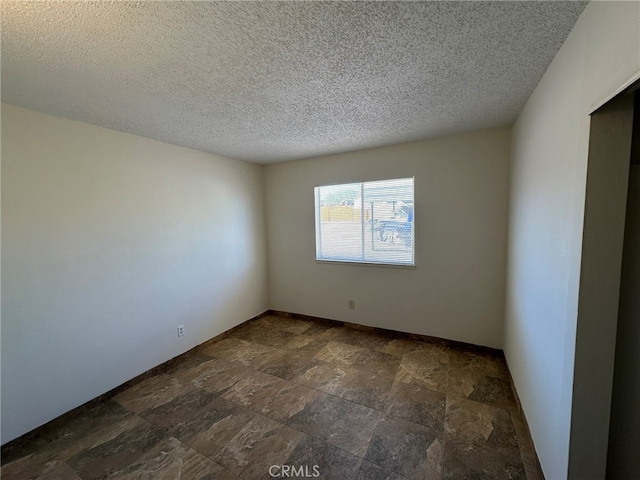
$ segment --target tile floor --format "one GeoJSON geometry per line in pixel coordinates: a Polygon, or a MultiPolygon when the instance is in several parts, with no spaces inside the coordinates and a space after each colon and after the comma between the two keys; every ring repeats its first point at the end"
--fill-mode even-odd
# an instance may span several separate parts
{"type": "Polygon", "coordinates": [[[248,322],[96,400],[3,447],[1,479],[91,480],[96,479],[270,479],[269,469],[280,478],[311,478],[369,480],[395,479],[542,479],[527,430],[511,391],[508,372],[501,352],[433,339],[315,319],[270,314],[248,322]]]}

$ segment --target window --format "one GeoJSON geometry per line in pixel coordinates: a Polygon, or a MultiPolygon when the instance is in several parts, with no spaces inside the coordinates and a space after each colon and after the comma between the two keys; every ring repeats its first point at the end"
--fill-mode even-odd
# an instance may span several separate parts
{"type": "Polygon", "coordinates": [[[316,253],[316,260],[414,266],[414,178],[398,179],[315,187],[316,253]]]}

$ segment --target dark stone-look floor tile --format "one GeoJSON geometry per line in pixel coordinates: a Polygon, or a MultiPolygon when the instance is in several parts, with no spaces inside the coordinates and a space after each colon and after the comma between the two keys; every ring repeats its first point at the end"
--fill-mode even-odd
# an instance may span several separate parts
{"type": "Polygon", "coordinates": [[[144,380],[125,391],[113,397],[113,399],[126,408],[136,413],[151,409],[169,402],[177,397],[196,389],[189,383],[182,383],[177,379],[166,374],[161,374],[144,380]]]}
{"type": "Polygon", "coordinates": [[[316,438],[305,435],[285,462],[286,465],[292,466],[299,470],[302,467],[304,475],[308,472],[312,477],[314,473],[319,473],[318,478],[327,479],[352,479],[356,477],[359,468],[362,461],[361,458],[356,456],[316,438]]]}
{"type": "Polygon", "coordinates": [[[314,358],[320,360],[331,363],[335,363],[343,365],[349,366],[355,362],[357,358],[364,350],[363,348],[335,341],[330,341],[327,345],[316,354],[314,358]]]}
{"type": "Polygon", "coordinates": [[[328,344],[329,340],[321,339],[303,334],[296,336],[292,339],[284,346],[287,350],[300,352],[313,356],[316,354],[328,344]]]}
{"type": "Polygon", "coordinates": [[[347,372],[347,367],[319,361],[319,362],[294,378],[293,381],[324,392],[329,394],[333,394],[340,382],[347,372]]]}
{"type": "Polygon", "coordinates": [[[445,339],[438,337],[434,337],[426,335],[414,334],[408,334],[409,338],[413,339],[420,342],[424,345],[426,345],[430,347],[439,349],[444,352],[448,354],[451,349],[453,343],[455,346],[455,342],[445,339]]]}
{"type": "Polygon", "coordinates": [[[133,429],[125,431],[116,437],[96,447],[80,452],[67,460],[67,464],[84,480],[92,480],[102,478],[119,471],[128,466],[154,447],[160,442],[168,438],[166,429],[156,428],[146,422],[133,429]]]}
{"type": "Polygon", "coordinates": [[[450,358],[450,367],[455,369],[460,368],[464,368],[468,370],[475,370],[487,375],[508,380],[509,376],[508,371],[504,357],[500,354],[496,353],[484,353],[468,351],[460,347],[449,348],[448,354],[450,358]]]}
{"type": "Polygon", "coordinates": [[[80,478],[70,467],[60,460],[49,460],[45,462],[38,458],[38,454],[31,454],[21,459],[3,466],[0,470],[0,477],[4,480],[80,480],[80,478]]]}
{"type": "Polygon", "coordinates": [[[331,341],[340,341],[350,334],[353,330],[343,325],[340,326],[336,326],[329,329],[318,335],[318,339],[319,338],[325,339],[331,341]]]}
{"type": "Polygon", "coordinates": [[[305,319],[291,317],[289,316],[276,315],[269,317],[270,326],[271,325],[276,329],[284,331],[298,335],[306,331],[309,327],[313,325],[313,321],[305,319]]]}
{"type": "Polygon", "coordinates": [[[380,350],[385,347],[394,338],[377,332],[364,331],[357,329],[347,327],[344,332],[340,337],[341,342],[364,348],[380,350]]]}
{"type": "Polygon", "coordinates": [[[388,394],[391,389],[393,382],[393,377],[385,376],[364,370],[359,370],[355,368],[349,368],[347,373],[338,384],[333,394],[344,399],[378,410],[384,410],[386,403],[388,394]]]}
{"type": "Polygon", "coordinates": [[[261,335],[265,335],[274,331],[290,325],[290,320],[284,317],[274,316],[266,316],[245,323],[239,327],[230,332],[231,337],[242,339],[249,341],[253,341],[261,335]]]}
{"type": "Polygon", "coordinates": [[[444,431],[444,426],[446,402],[446,395],[441,392],[437,392],[420,385],[395,382],[388,396],[387,404],[385,412],[392,416],[401,418],[414,423],[429,427],[440,432],[444,431]]]}
{"type": "Polygon", "coordinates": [[[227,344],[220,346],[217,344],[212,345],[211,348],[205,350],[205,353],[215,357],[242,364],[247,367],[260,368],[261,366],[273,361],[285,353],[280,349],[277,349],[256,343],[234,338],[220,341],[219,345],[229,340],[227,344]]]}
{"type": "Polygon", "coordinates": [[[447,392],[461,396],[475,401],[505,408],[511,407],[513,409],[515,405],[507,401],[504,389],[505,380],[498,378],[489,376],[475,369],[462,368],[449,369],[447,392]]]}
{"type": "Polygon", "coordinates": [[[507,391],[511,388],[507,386],[508,382],[506,380],[490,376],[486,376],[482,381],[475,385],[474,391],[467,398],[473,400],[491,404],[510,410],[517,410],[517,406],[512,395],[507,395],[507,391]]]}
{"type": "Polygon", "coordinates": [[[206,456],[212,457],[220,452],[249,422],[255,418],[256,413],[246,408],[221,398],[217,398],[210,406],[203,418],[197,417],[173,429],[171,433],[187,444],[206,456]]]}
{"type": "Polygon", "coordinates": [[[503,453],[460,440],[454,436],[446,435],[443,471],[445,479],[449,480],[467,479],[471,478],[482,480],[486,479],[505,480],[527,480],[525,469],[518,451],[503,453]]]}
{"type": "Polygon", "coordinates": [[[220,359],[215,359],[206,365],[206,369],[201,369],[198,376],[194,377],[190,382],[195,386],[213,394],[221,395],[225,392],[250,371],[249,368],[237,363],[230,362],[220,359]]]}
{"type": "Polygon", "coordinates": [[[416,424],[398,418],[384,417],[379,423],[366,455],[365,460],[406,477],[417,480],[426,479],[437,479],[442,477],[443,445],[443,434],[424,426],[416,424]]]}
{"type": "Polygon", "coordinates": [[[262,372],[282,378],[286,380],[290,380],[312,367],[321,363],[319,360],[315,360],[305,352],[291,351],[264,365],[260,369],[262,372]]]}
{"type": "MultiPolygon", "coordinates": [[[[12,451],[3,453],[2,461],[7,464],[30,457],[27,463],[31,464],[30,469],[36,472],[38,468],[55,459],[64,461],[79,452],[96,446],[114,438],[124,431],[134,428],[144,421],[119,404],[110,399],[104,399],[99,402],[94,402],[80,407],[51,422],[42,428],[39,434],[12,451]]],[[[14,468],[18,467],[17,463],[14,468]]]]}
{"type": "Polygon", "coordinates": [[[161,367],[161,372],[182,380],[182,384],[188,382],[181,379],[182,373],[186,371],[191,370],[201,364],[210,360],[209,356],[202,354],[198,351],[185,355],[180,358],[171,360],[161,367]]]}
{"type": "Polygon", "coordinates": [[[381,414],[377,411],[369,408],[337,397],[322,394],[320,398],[306,405],[304,409],[289,419],[286,423],[294,428],[331,444],[358,456],[363,456],[365,453],[381,414]]]}
{"type": "Polygon", "coordinates": [[[140,413],[141,416],[151,423],[163,427],[175,427],[194,418],[200,417],[210,410],[212,404],[217,397],[213,394],[196,388],[195,390],[180,396],[167,403],[155,408],[140,413]]]}
{"type": "Polygon", "coordinates": [[[257,371],[250,370],[222,395],[223,398],[244,406],[250,406],[256,411],[260,411],[281,389],[287,385],[286,381],[280,378],[257,371]]]}
{"type": "Polygon", "coordinates": [[[204,355],[217,357],[218,358],[224,358],[225,356],[230,356],[232,352],[239,348],[243,347],[249,343],[245,340],[231,336],[209,344],[200,348],[199,353],[204,355]]]}
{"type": "Polygon", "coordinates": [[[203,356],[204,361],[181,368],[176,368],[171,376],[179,380],[181,383],[186,384],[190,382],[194,379],[201,376],[203,373],[228,370],[233,367],[237,367],[238,364],[217,358],[213,358],[209,356],[203,356]]]}
{"type": "Polygon", "coordinates": [[[278,326],[286,317],[281,316],[277,314],[269,314],[261,317],[257,319],[255,319],[248,323],[252,325],[258,326],[264,330],[269,330],[278,326]]]}
{"type": "Polygon", "coordinates": [[[280,329],[298,335],[302,334],[312,326],[312,322],[308,320],[294,319],[290,318],[286,324],[277,326],[280,329]]]}
{"type": "Polygon", "coordinates": [[[31,453],[3,466],[1,472],[1,478],[12,478],[22,480],[27,478],[40,479],[74,479],[78,478],[76,474],[64,461],[79,453],[101,445],[117,437],[124,432],[149,424],[142,419],[111,400],[103,401],[78,408],[72,415],[65,415],[66,422],[54,421],[47,428],[40,439],[44,442],[39,445],[40,448],[31,453]]]}
{"type": "Polygon", "coordinates": [[[447,387],[448,371],[448,355],[436,348],[424,345],[417,349],[403,356],[395,378],[397,382],[419,384],[437,391],[445,391],[447,387]]]}
{"type": "Polygon", "coordinates": [[[366,349],[362,352],[352,364],[352,367],[372,372],[380,375],[384,375],[393,378],[397,373],[401,361],[400,357],[378,351],[366,349]]]}
{"type": "Polygon", "coordinates": [[[447,438],[456,438],[462,442],[481,447],[488,447],[500,453],[519,452],[517,439],[510,412],[504,409],[447,394],[447,406],[445,422],[445,431],[448,435],[447,438]]]}
{"type": "Polygon", "coordinates": [[[410,358],[421,360],[431,363],[436,362],[439,364],[444,364],[450,367],[450,349],[447,347],[438,343],[420,342],[417,348],[404,355],[410,358]]]}
{"type": "Polygon", "coordinates": [[[264,477],[271,465],[282,465],[286,459],[295,448],[302,437],[301,433],[280,423],[257,414],[249,423],[244,426],[213,459],[236,475],[249,479],[264,477]]]}
{"type": "Polygon", "coordinates": [[[403,480],[407,477],[403,477],[397,473],[391,472],[365,460],[364,460],[361,467],[356,480],[403,480]]]}
{"type": "Polygon", "coordinates": [[[422,343],[408,338],[402,337],[398,337],[391,340],[385,345],[381,347],[375,348],[375,350],[394,355],[398,356],[402,356],[411,352],[417,349],[422,343]]]}
{"type": "Polygon", "coordinates": [[[145,478],[154,479],[197,480],[205,479],[216,480],[238,480],[237,476],[232,474],[216,463],[174,438],[170,438],[159,443],[153,448],[136,461],[120,471],[116,472],[110,476],[108,480],[137,480],[145,478]]]}
{"type": "Polygon", "coordinates": [[[259,412],[264,415],[277,421],[285,423],[290,418],[304,409],[306,405],[320,398],[322,394],[318,391],[292,382],[287,382],[287,384],[264,404],[259,412]]]}
{"type": "Polygon", "coordinates": [[[296,334],[283,330],[276,329],[266,332],[259,332],[248,340],[254,343],[274,348],[281,348],[291,341],[296,335],[296,334]]]}
{"type": "Polygon", "coordinates": [[[314,320],[309,328],[305,330],[304,334],[309,336],[322,338],[327,339],[331,339],[342,330],[338,330],[345,325],[341,322],[336,321],[318,320],[314,320]]]}
{"type": "MultiPolygon", "coordinates": [[[[185,405],[186,412],[176,415],[171,415],[172,418],[166,419],[166,426],[170,427],[169,434],[190,445],[195,447],[191,441],[195,436],[204,431],[208,431],[213,425],[242,409],[242,408],[234,403],[219,397],[208,398],[201,396],[202,404],[195,407],[195,412],[191,413],[189,404],[185,405]]],[[[211,449],[205,450],[198,449],[202,454],[211,455],[211,449]]],[[[188,402],[192,404],[195,402],[188,402]]]]}
{"type": "Polygon", "coordinates": [[[258,337],[269,333],[275,329],[275,327],[266,328],[262,326],[255,322],[253,322],[246,325],[244,325],[230,333],[229,338],[234,339],[238,339],[246,341],[253,342],[258,337]]]}

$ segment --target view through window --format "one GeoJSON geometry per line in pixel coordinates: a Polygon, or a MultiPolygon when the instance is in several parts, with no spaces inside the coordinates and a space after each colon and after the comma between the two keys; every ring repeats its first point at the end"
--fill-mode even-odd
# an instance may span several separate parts
{"type": "Polygon", "coordinates": [[[316,249],[316,259],[320,260],[414,266],[414,178],[396,179],[315,187],[316,249]]]}

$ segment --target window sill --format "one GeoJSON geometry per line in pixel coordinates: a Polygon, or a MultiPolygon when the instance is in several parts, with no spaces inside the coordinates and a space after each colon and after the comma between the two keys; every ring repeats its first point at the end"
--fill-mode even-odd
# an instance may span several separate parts
{"type": "Polygon", "coordinates": [[[416,268],[415,264],[411,265],[407,264],[378,263],[341,260],[319,259],[315,259],[316,264],[328,264],[345,265],[352,266],[375,267],[415,270],[416,268]]]}

